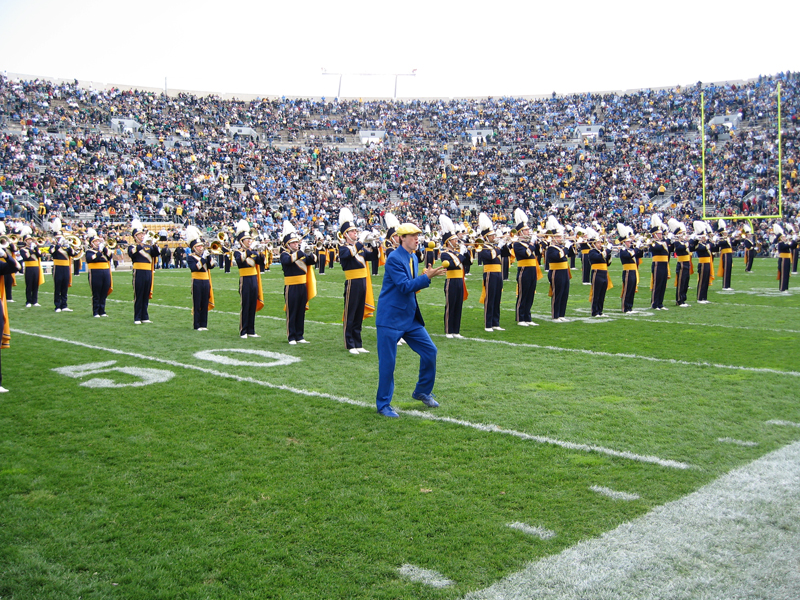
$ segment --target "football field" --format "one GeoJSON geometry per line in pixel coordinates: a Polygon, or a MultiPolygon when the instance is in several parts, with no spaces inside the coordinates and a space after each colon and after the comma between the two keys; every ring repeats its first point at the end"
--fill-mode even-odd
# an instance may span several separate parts
{"type": "MultiPolygon", "coordinates": [[[[76,277],[68,298],[72,313],[53,313],[51,277],[40,290],[41,307],[25,308],[22,276],[8,307],[13,340],[2,356],[4,394],[0,401],[0,598],[399,598],[626,597],[611,584],[614,553],[633,542],[622,533],[646,529],[650,540],[664,536],[661,551],[702,549],[710,541],[696,534],[708,520],[690,519],[679,529],[674,515],[696,510],[712,516],[716,490],[757,489],[768,499],[752,513],[773,515],[765,506],[781,485],[759,484],[758,465],[773,473],[797,463],[800,419],[800,294],[793,276],[789,295],[778,294],[775,259],[757,259],[752,275],[736,259],[731,292],[722,292],[719,279],[710,287],[708,306],[693,303],[694,277],[687,308],[674,307],[674,278],[669,281],[665,311],[649,311],[649,260],[644,260],[635,315],[621,315],[618,286],[606,294],[606,318],[590,318],[589,289],[574,270],[566,323],[550,322],[546,279],[540,280],[533,308],[537,328],[514,324],[515,266],[504,288],[501,332],[484,332],[478,267],[470,275],[460,339],[444,338],[442,278],[417,295],[427,327],[439,349],[436,394],[441,406],[432,410],[411,399],[418,368],[417,356],[406,346],[398,350],[395,401],[400,420],[376,415],[377,362],[374,319],[365,320],[364,345],[372,353],[354,356],[344,350],[341,320],[344,276],[338,267],[318,277],[318,293],[306,315],[306,345],[288,346],[285,333],[282,275],[278,266],[262,276],[266,306],[256,317],[257,339],[239,339],[238,275],[212,273],[216,303],[206,333],[192,330],[189,271],[157,271],[149,324],[134,326],[131,273],[116,272],[105,318],[93,318],[86,274],[76,277]],[[606,578],[602,592],[551,583],[561,574],[574,579],[606,578]],[[591,557],[591,572],[570,569],[591,557]]],[[[797,527],[776,516],[759,523],[765,545],[777,544],[773,529],[797,536],[797,527]]],[[[678,564],[674,574],[639,571],[641,582],[667,580],[710,565],[708,560],[678,564]]],[[[736,561],[718,560],[706,572],[713,581],[728,581],[740,568],[736,561]]],[[[752,552],[755,566],[762,546],[753,538],[737,554],[752,552]]],[[[616,259],[609,272],[619,285],[621,269],[616,259]]],[[[780,499],[797,513],[798,499],[780,499]]],[[[372,279],[377,300],[381,277],[372,279]]]]}

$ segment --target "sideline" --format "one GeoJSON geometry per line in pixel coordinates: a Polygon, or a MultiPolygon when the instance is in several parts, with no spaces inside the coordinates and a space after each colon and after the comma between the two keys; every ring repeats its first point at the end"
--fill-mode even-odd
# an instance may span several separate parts
{"type": "MultiPolygon", "coordinates": [[[[545,445],[552,445],[575,451],[599,453],[614,457],[676,469],[689,469],[697,467],[682,462],[607,448],[600,446],[570,442],[547,437],[533,435],[513,430],[505,429],[493,424],[473,423],[449,417],[442,417],[428,412],[397,409],[400,413],[425,419],[467,427],[486,432],[504,434],[545,445]]],[[[251,383],[300,395],[333,400],[340,403],[367,408],[374,410],[375,404],[335,395],[271,383],[251,377],[246,377],[167,359],[95,345],[48,335],[30,332],[12,328],[11,331],[16,334],[25,335],[123,356],[127,356],[180,368],[198,371],[207,374],[247,383],[251,383]]]]}
{"type": "Polygon", "coordinates": [[[468,594],[463,600],[639,600],[675,600],[689,598],[718,598],[796,600],[800,589],[800,487],[800,442],[795,442],[728,473],[713,482],[678,500],[658,507],[647,514],[593,539],[582,542],[557,554],[529,564],[522,570],[503,579],[485,589],[468,594]]]}

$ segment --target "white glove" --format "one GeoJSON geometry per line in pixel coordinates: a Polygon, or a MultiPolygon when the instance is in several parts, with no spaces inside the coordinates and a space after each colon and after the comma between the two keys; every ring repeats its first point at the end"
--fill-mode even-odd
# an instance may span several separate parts
{"type": "Polygon", "coordinates": [[[6,252],[1,248],[0,249],[0,258],[4,258],[6,256],[6,252]]]}
{"type": "Polygon", "coordinates": [[[460,244],[462,245],[459,248],[459,254],[466,254],[467,252],[467,248],[464,244],[460,244]]]}
{"type": "Polygon", "coordinates": [[[98,246],[98,252],[101,253],[103,252],[105,245],[103,242],[100,242],[98,246]]]}
{"type": "Polygon", "coordinates": [[[497,245],[498,249],[501,248],[502,248],[506,245],[506,241],[502,239],[498,241],[497,245]]]}
{"type": "Polygon", "coordinates": [[[606,249],[610,252],[613,250],[613,246],[609,241],[606,245],[606,249]]]}
{"type": "Polygon", "coordinates": [[[299,249],[302,254],[306,254],[308,249],[308,244],[304,241],[300,243],[299,249]]]}
{"type": "Polygon", "coordinates": [[[572,247],[572,243],[571,241],[567,241],[565,244],[565,248],[568,249],[570,249],[572,247]]]}
{"type": "Polygon", "coordinates": [[[209,250],[204,250],[204,251],[202,255],[203,258],[207,258],[211,255],[210,254],[209,250]]]}

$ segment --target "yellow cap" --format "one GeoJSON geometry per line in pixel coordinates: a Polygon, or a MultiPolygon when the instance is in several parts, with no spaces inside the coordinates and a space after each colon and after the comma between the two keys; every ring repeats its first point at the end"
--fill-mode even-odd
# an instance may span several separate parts
{"type": "Polygon", "coordinates": [[[417,234],[422,232],[417,226],[411,223],[405,223],[396,228],[396,235],[402,236],[412,234],[417,234]]]}

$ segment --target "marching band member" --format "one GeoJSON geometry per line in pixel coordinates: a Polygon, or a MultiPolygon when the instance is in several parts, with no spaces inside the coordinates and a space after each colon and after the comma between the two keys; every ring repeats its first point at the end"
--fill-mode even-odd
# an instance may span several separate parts
{"type": "Polygon", "coordinates": [[[651,226],[649,231],[652,235],[652,242],[648,250],[652,254],[651,275],[651,308],[658,310],[668,310],[663,304],[664,296],[666,291],[667,281],[670,277],[669,264],[670,253],[668,244],[663,238],[663,230],[664,226],[662,221],[658,214],[651,215],[651,226]]]}
{"type": "Polygon", "coordinates": [[[623,268],[622,279],[621,306],[623,314],[629,314],[634,312],[633,307],[635,295],[638,291],[639,275],[638,267],[642,254],[641,249],[633,247],[633,240],[634,234],[633,229],[621,223],[617,223],[617,228],[619,239],[624,247],[619,250],[619,258],[623,268]]]}
{"type": "MultiPolygon", "coordinates": [[[[14,301],[12,297],[13,287],[17,286],[15,273],[9,273],[4,277],[5,297],[7,303],[13,303],[14,301]]],[[[16,238],[7,237],[5,242],[0,243],[0,248],[8,255],[15,256],[17,250],[16,245],[13,240],[18,239],[16,238]]],[[[4,237],[6,231],[4,222],[0,221],[0,230],[4,237]]],[[[0,261],[5,261],[6,259],[0,256],[0,261]]]]}
{"type": "Polygon", "coordinates": [[[134,296],[134,324],[151,323],[148,312],[149,301],[152,297],[153,286],[154,282],[153,275],[155,263],[160,256],[160,251],[154,238],[150,238],[144,228],[143,224],[137,219],[132,222],[132,233],[134,242],[127,247],[128,254],[132,261],[132,273],[134,296]]]}
{"type": "Polygon", "coordinates": [[[792,264],[791,273],[794,275],[798,273],[798,254],[797,233],[795,229],[795,226],[790,223],[786,223],[787,235],[791,233],[791,241],[795,243],[790,245],[790,253],[792,257],[792,264]]]}
{"type": "Polygon", "coordinates": [[[549,295],[551,296],[551,314],[553,322],[567,322],[565,315],[568,300],[571,275],[566,252],[562,247],[564,230],[553,215],[549,215],[546,222],[546,233],[551,238],[545,254],[548,270],[548,278],[550,285],[549,295]]]}
{"type": "Polygon", "coordinates": [[[791,255],[793,249],[797,248],[798,244],[796,240],[792,241],[786,239],[783,228],[779,224],[775,223],[773,229],[774,236],[771,242],[776,245],[776,249],[778,253],[778,271],[779,291],[788,294],[789,280],[792,260],[791,255]]]}
{"type": "MultiPolygon", "coordinates": [[[[10,329],[6,299],[6,294],[5,279],[10,277],[15,273],[19,271],[21,267],[9,245],[4,248],[0,247],[0,281],[0,313],[0,330],[2,337],[0,344],[0,350],[4,350],[10,348],[10,329]]],[[[0,363],[0,393],[4,393],[9,390],[2,386],[2,369],[0,363]]]]}
{"type": "Polygon", "coordinates": [[[444,328],[446,337],[463,339],[460,330],[464,300],[469,297],[464,278],[464,266],[470,259],[467,249],[459,240],[454,223],[448,216],[442,214],[439,218],[441,229],[442,250],[441,255],[442,266],[446,268],[446,279],[444,285],[445,304],[444,317],[444,328]]]}
{"type": "Polygon", "coordinates": [[[686,241],[686,230],[684,225],[672,217],[668,222],[668,226],[673,236],[671,250],[676,256],[677,261],[675,286],[676,290],[676,305],[680,307],[688,307],[691,306],[686,303],[690,278],[694,271],[694,267],[691,258],[691,252],[686,241]]]}
{"type": "MultiPolygon", "coordinates": [[[[424,258],[424,263],[426,269],[433,265],[437,261],[439,250],[434,244],[433,248],[426,244],[422,250],[424,258]]],[[[428,240],[432,240],[430,225],[426,225],[426,231],[425,236],[428,240]]]]}
{"type": "Polygon", "coordinates": [[[591,287],[589,300],[591,304],[592,312],[592,317],[603,317],[604,302],[607,290],[614,287],[608,275],[608,266],[611,260],[611,250],[603,248],[603,241],[597,231],[592,228],[587,228],[586,231],[587,240],[591,247],[589,252],[587,258],[591,266],[591,287]]]}
{"type": "Polygon", "coordinates": [[[540,256],[536,238],[528,224],[528,216],[522,209],[518,208],[514,211],[515,228],[518,233],[517,239],[512,246],[518,267],[516,276],[517,290],[517,297],[515,309],[515,318],[518,326],[536,326],[539,324],[532,321],[531,310],[535,295],[538,280],[542,278],[543,274],[538,260],[540,256]]]}
{"type": "Polygon", "coordinates": [[[708,287],[713,283],[714,277],[713,259],[712,254],[714,248],[708,241],[709,226],[704,221],[694,221],[693,224],[695,239],[690,242],[690,251],[697,252],[698,262],[697,300],[698,304],[706,304],[710,303],[707,299],[708,287]]]}
{"type": "Polygon", "coordinates": [[[93,316],[98,318],[107,316],[105,309],[107,296],[113,292],[113,283],[110,265],[112,258],[112,252],[92,227],[87,232],[88,249],[86,251],[86,259],[89,283],[92,294],[92,306],[93,316]]]}
{"type": "Polygon", "coordinates": [[[79,254],[67,241],[61,233],[61,219],[56,217],[50,226],[56,241],[48,248],[53,261],[54,304],[56,313],[73,311],[67,305],[68,290],[72,283],[72,272],[73,262],[79,254]]]}
{"type": "Polygon", "coordinates": [[[591,265],[588,260],[588,254],[591,249],[591,246],[585,238],[585,229],[578,226],[575,230],[576,239],[579,240],[575,246],[581,257],[582,281],[582,285],[591,285],[591,265]]]}
{"type": "Polygon", "coordinates": [[[339,259],[346,278],[344,292],[343,335],[346,349],[353,355],[370,352],[363,348],[361,335],[363,319],[371,317],[375,310],[375,304],[367,261],[372,259],[375,250],[358,240],[359,235],[352,212],[347,208],[341,208],[339,216],[339,235],[341,242],[339,246],[339,259]]]}
{"type": "Polygon", "coordinates": [[[314,265],[316,261],[316,255],[312,252],[307,253],[301,245],[300,237],[291,222],[287,220],[283,222],[282,241],[283,250],[280,255],[280,261],[284,275],[284,296],[286,316],[286,331],[289,345],[295,345],[299,343],[309,343],[304,337],[304,330],[305,312],[308,308],[308,303],[316,294],[316,282],[314,274],[314,265]]]}
{"type": "Polygon", "coordinates": [[[724,219],[719,219],[718,224],[718,234],[719,238],[716,244],[716,247],[720,255],[720,260],[717,273],[717,277],[722,277],[722,290],[727,291],[733,291],[731,287],[731,275],[733,259],[733,249],[729,239],[724,219]]]}
{"type": "Polygon", "coordinates": [[[387,228],[383,245],[385,256],[387,259],[391,252],[398,248],[400,245],[400,239],[396,232],[398,227],[400,226],[399,220],[392,213],[386,212],[384,218],[387,228]]]}
{"type": "Polygon", "coordinates": [[[185,235],[190,251],[186,258],[188,267],[191,273],[192,285],[192,296],[193,306],[192,310],[194,330],[207,332],[208,314],[214,307],[215,303],[210,271],[217,266],[214,258],[205,247],[201,232],[197,227],[190,225],[186,227],[185,235]]]}
{"type": "Polygon", "coordinates": [[[332,270],[336,262],[338,262],[338,245],[333,242],[330,238],[330,236],[326,236],[326,243],[328,250],[328,267],[332,270]]]}
{"type": "Polygon", "coordinates": [[[370,239],[376,240],[377,244],[373,244],[374,251],[370,260],[371,266],[371,277],[377,277],[379,273],[379,267],[385,260],[382,263],[381,259],[383,258],[381,254],[380,233],[379,229],[372,228],[370,239]]]}
{"type": "Polygon", "coordinates": [[[744,248],[745,273],[751,273],[754,260],[756,254],[755,239],[752,228],[748,223],[744,223],[742,230],[742,239],[740,243],[744,248]]]}
{"type": "Polygon", "coordinates": [[[264,267],[265,258],[264,254],[254,249],[250,226],[246,220],[242,219],[236,225],[236,238],[242,247],[234,252],[234,260],[239,270],[239,290],[241,303],[239,332],[241,339],[261,337],[255,331],[255,313],[264,307],[260,270],[264,267]]]}
{"type": "Polygon", "coordinates": [[[316,263],[318,268],[318,272],[320,275],[324,275],[327,261],[328,252],[324,241],[324,237],[320,231],[315,229],[314,231],[314,235],[316,243],[315,251],[316,257],[316,263]]]}
{"type": "Polygon", "coordinates": [[[20,253],[23,263],[26,288],[26,307],[39,306],[38,299],[38,294],[39,288],[44,282],[44,275],[41,266],[41,254],[36,240],[32,235],[31,227],[25,226],[25,231],[23,234],[23,245],[20,249],[20,253]]]}
{"type": "Polygon", "coordinates": [[[483,266],[483,287],[480,302],[484,304],[484,317],[485,331],[489,332],[496,331],[503,331],[499,324],[503,285],[502,274],[502,256],[509,256],[509,249],[504,240],[500,240],[496,248],[494,244],[496,235],[492,228],[492,221],[486,213],[480,212],[478,221],[480,237],[484,240],[484,244],[477,257],[483,266]]]}

